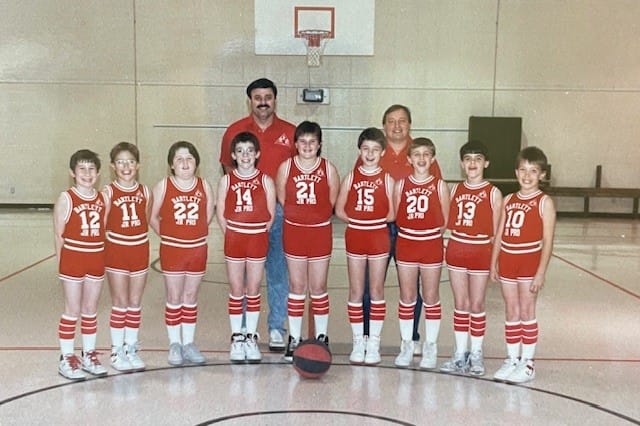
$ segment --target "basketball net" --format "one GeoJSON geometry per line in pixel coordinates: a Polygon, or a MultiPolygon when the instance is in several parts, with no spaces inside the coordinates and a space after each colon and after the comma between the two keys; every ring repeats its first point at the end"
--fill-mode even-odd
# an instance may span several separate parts
{"type": "Polygon", "coordinates": [[[330,32],[322,30],[304,30],[299,32],[300,36],[304,39],[307,47],[307,65],[310,67],[319,67],[325,40],[330,37],[330,32]]]}

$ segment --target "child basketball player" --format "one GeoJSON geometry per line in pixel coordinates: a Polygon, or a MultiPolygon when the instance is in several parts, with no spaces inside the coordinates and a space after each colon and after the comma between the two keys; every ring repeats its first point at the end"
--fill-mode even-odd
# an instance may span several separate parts
{"type": "Polygon", "coordinates": [[[400,294],[398,313],[402,343],[400,353],[395,360],[395,364],[400,367],[408,367],[411,363],[414,352],[413,330],[414,310],[417,299],[416,283],[419,275],[422,286],[422,294],[424,302],[426,335],[419,368],[432,369],[436,367],[437,359],[437,346],[441,317],[441,307],[439,293],[440,278],[443,260],[443,231],[446,224],[449,208],[449,190],[444,181],[430,174],[429,170],[435,159],[436,150],[432,140],[425,138],[416,138],[410,144],[408,151],[408,158],[413,168],[412,174],[396,183],[394,194],[394,204],[396,208],[396,223],[398,230],[396,245],[396,260],[400,294]]]}
{"type": "Polygon", "coordinates": [[[235,167],[221,178],[218,189],[217,219],[224,236],[224,252],[230,289],[228,303],[231,333],[230,362],[259,362],[262,358],[258,345],[258,335],[257,330],[261,305],[260,287],[263,275],[268,248],[269,236],[268,232],[274,219],[276,198],[274,182],[271,178],[257,169],[256,165],[260,155],[260,145],[256,136],[248,132],[241,132],[231,140],[231,157],[235,167]],[[246,303],[246,333],[242,333],[242,315],[246,303]]]}
{"type": "Polygon", "coordinates": [[[332,250],[332,230],[331,219],[339,188],[339,175],[334,165],[320,156],[322,143],[322,130],[316,122],[304,121],[298,125],[295,131],[295,144],[298,154],[282,163],[278,170],[276,181],[276,189],[278,200],[284,209],[283,244],[289,272],[289,295],[288,300],[289,340],[285,353],[285,360],[291,362],[293,358],[293,352],[300,342],[302,333],[302,320],[305,308],[307,291],[310,295],[316,338],[328,345],[328,334],[329,298],[327,290],[328,269],[332,250]]]}
{"type": "Polygon", "coordinates": [[[70,158],[70,174],[75,183],[73,187],[61,193],[54,207],[54,238],[60,278],[63,288],[65,308],[58,325],[59,340],[61,353],[58,371],[63,377],[73,380],[81,380],[87,378],[82,370],[96,376],[107,375],[107,369],[101,365],[96,352],[97,308],[105,271],[104,259],[105,219],[108,212],[108,201],[103,194],[96,190],[101,164],[97,154],[89,150],[84,149],[76,152],[70,158]],[[82,358],[78,359],[74,352],[75,331],[80,317],[82,338],[82,358]]]}
{"type": "Polygon", "coordinates": [[[342,182],[336,206],[336,215],[347,223],[345,238],[349,283],[348,313],[353,335],[353,348],[349,359],[352,364],[377,364],[381,362],[380,350],[380,337],[386,313],[386,303],[384,297],[384,283],[390,247],[390,242],[387,223],[395,219],[392,197],[394,182],[389,173],[385,172],[379,165],[382,153],[386,146],[386,140],[383,132],[375,128],[367,128],[359,136],[357,145],[362,163],[349,173],[342,182]],[[364,336],[363,297],[367,266],[368,264],[371,302],[369,336],[364,336]]]}
{"type": "Polygon", "coordinates": [[[212,189],[206,180],[196,175],[200,160],[199,152],[190,142],[178,141],[170,147],[167,160],[172,174],[158,183],[153,189],[153,205],[150,217],[150,225],[161,238],[160,249],[160,260],[165,283],[166,295],[165,319],[170,343],[168,361],[171,366],[179,366],[186,362],[200,364],[206,361],[194,342],[197,319],[197,299],[199,287],[206,268],[208,226],[213,218],[215,203],[212,189]]]}
{"type": "Polygon", "coordinates": [[[115,370],[124,371],[134,370],[139,371],[145,369],[145,364],[139,356],[138,333],[141,321],[141,301],[146,282],[149,262],[148,217],[152,203],[149,188],[137,182],[137,175],[140,165],[140,155],[137,146],[127,142],[120,142],[110,151],[111,167],[116,177],[112,183],[106,186],[103,191],[111,202],[106,224],[105,267],[110,289],[112,304],[110,323],[112,348],[111,355],[111,365],[115,370]]]}
{"type": "Polygon", "coordinates": [[[494,379],[517,383],[529,382],[535,378],[535,366],[534,361],[536,345],[538,338],[538,325],[536,315],[536,303],[538,294],[545,284],[545,276],[552,252],[556,214],[553,200],[539,189],[539,184],[546,174],[547,159],[543,151],[536,147],[529,147],[522,150],[517,156],[515,173],[519,186],[519,192],[505,196],[491,262],[491,278],[501,282],[503,298],[505,302],[505,337],[508,355],[502,366],[494,375],[494,379]]]}
{"type": "Polygon", "coordinates": [[[465,181],[454,185],[451,192],[451,201],[447,226],[451,233],[446,252],[446,260],[454,301],[453,326],[454,324],[455,350],[452,358],[440,366],[440,371],[450,373],[467,373],[481,377],[485,372],[482,347],[486,326],[485,301],[486,289],[489,277],[492,243],[499,220],[502,195],[496,187],[484,179],[484,170],[489,164],[486,146],[479,141],[469,141],[460,148],[460,165],[466,177],[465,181]],[[470,354],[468,348],[470,338],[470,354]]]}

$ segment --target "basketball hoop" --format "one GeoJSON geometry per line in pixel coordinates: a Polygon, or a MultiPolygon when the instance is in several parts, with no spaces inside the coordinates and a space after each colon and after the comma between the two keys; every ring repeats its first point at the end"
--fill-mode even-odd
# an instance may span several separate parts
{"type": "Polygon", "coordinates": [[[307,47],[307,65],[310,67],[316,67],[320,66],[320,60],[324,46],[324,43],[326,39],[330,38],[332,32],[324,30],[303,30],[298,32],[298,36],[304,39],[307,47]]]}

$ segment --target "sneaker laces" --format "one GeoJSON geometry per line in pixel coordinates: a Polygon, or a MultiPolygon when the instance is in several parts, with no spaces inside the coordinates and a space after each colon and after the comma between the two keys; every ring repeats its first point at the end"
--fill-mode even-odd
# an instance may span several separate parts
{"type": "Polygon", "coordinates": [[[98,358],[99,353],[96,350],[92,350],[84,353],[84,357],[86,357],[90,360],[93,365],[101,365],[101,364],[98,358]]]}
{"type": "Polygon", "coordinates": [[[246,336],[240,333],[233,333],[231,337],[231,342],[234,343],[244,343],[248,336],[246,336]]]}
{"type": "Polygon", "coordinates": [[[80,359],[74,354],[69,354],[64,356],[65,361],[66,361],[72,370],[76,370],[80,369],[81,363],[80,359]]]}

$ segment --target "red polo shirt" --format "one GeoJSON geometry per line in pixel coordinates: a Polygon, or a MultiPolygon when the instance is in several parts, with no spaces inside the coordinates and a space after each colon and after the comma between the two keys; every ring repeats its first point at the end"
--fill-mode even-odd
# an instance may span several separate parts
{"type": "Polygon", "coordinates": [[[252,114],[231,124],[226,131],[222,140],[219,161],[226,169],[234,168],[230,149],[232,140],[238,133],[245,132],[251,132],[258,138],[260,145],[260,156],[258,160],[258,169],[275,180],[278,168],[281,163],[297,153],[294,137],[296,127],[292,124],[279,118],[274,114],[273,122],[269,127],[263,130],[255,121],[252,114]]]}

